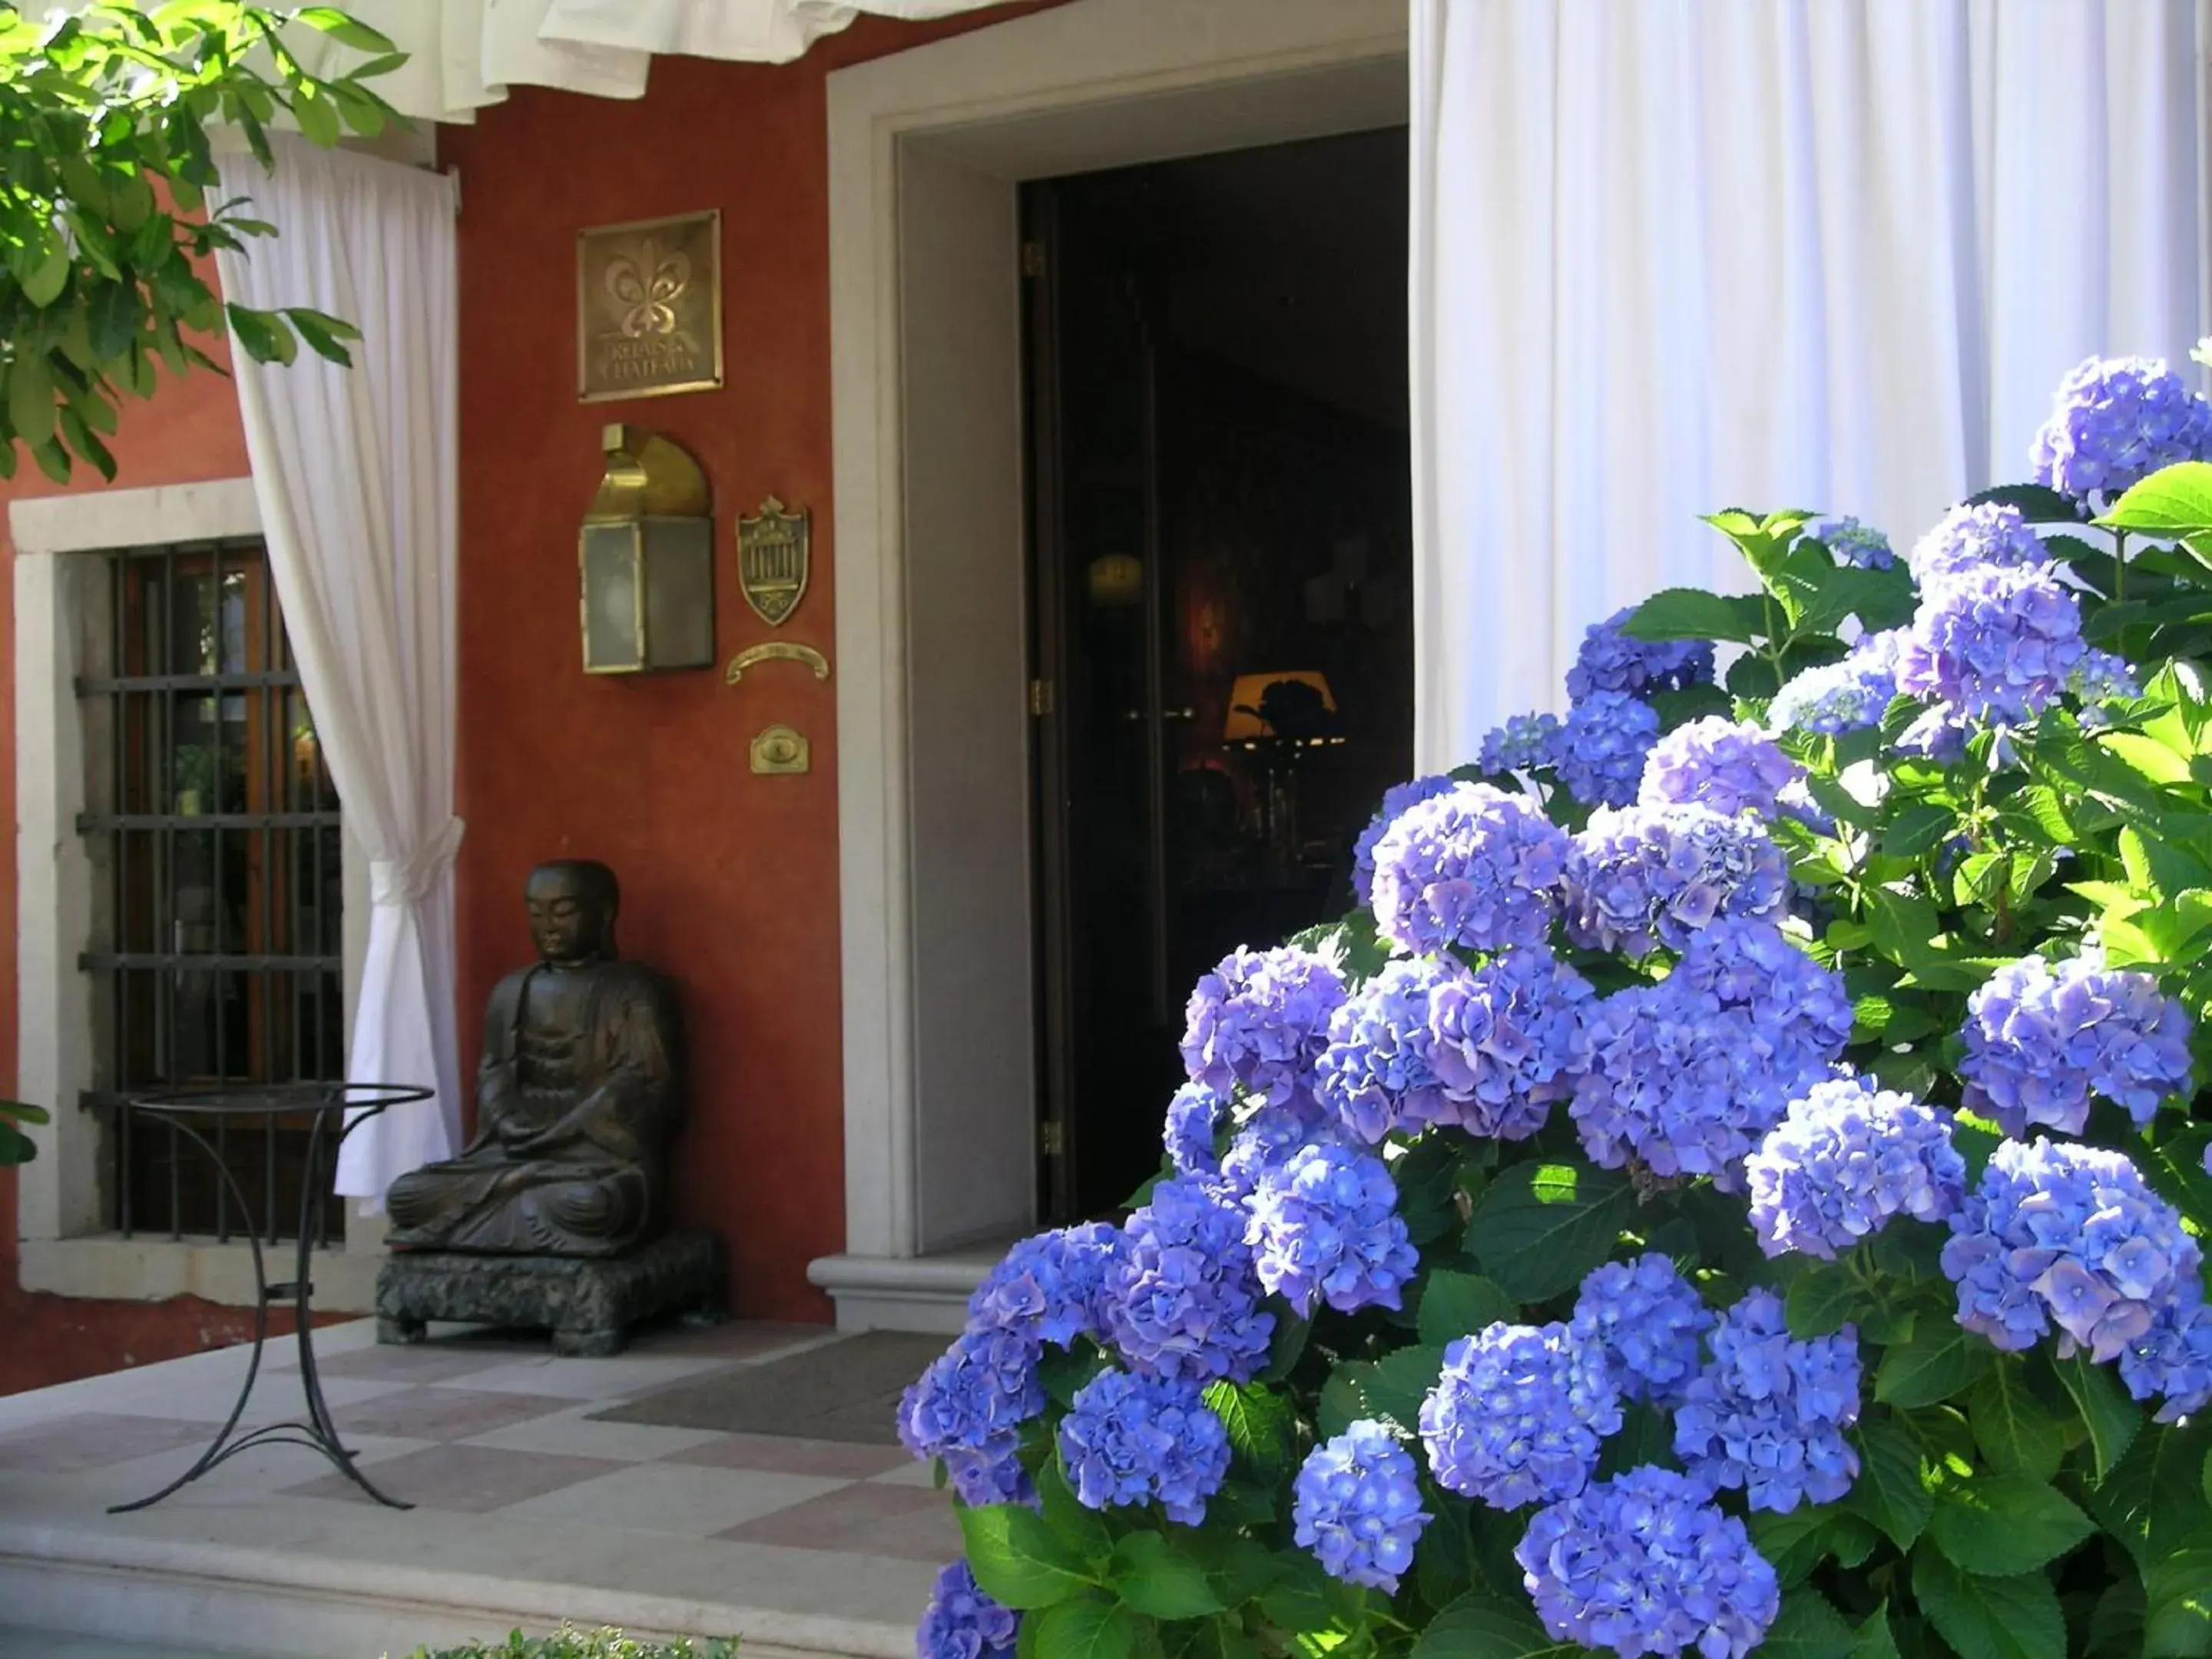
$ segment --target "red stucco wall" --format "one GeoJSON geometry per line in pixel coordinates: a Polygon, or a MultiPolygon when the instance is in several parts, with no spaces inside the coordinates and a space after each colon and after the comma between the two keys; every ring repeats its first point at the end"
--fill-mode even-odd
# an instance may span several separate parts
{"type": "MultiPolygon", "coordinates": [[[[532,865],[562,854],[605,859],[625,883],[622,946],[678,981],[689,1018],[692,1118],[679,1169],[683,1218],[720,1231],[732,1249],[734,1310],[744,1316],[826,1319],[828,1302],[805,1285],[805,1263],[843,1244],[834,684],[775,664],[729,688],[717,672],[623,684],[586,678],[579,662],[575,554],[577,525],[597,483],[601,424],[621,419],[668,434],[693,451],[711,479],[719,539],[717,648],[723,658],[771,634],[744,606],[734,580],[734,520],[770,494],[814,511],[814,574],[804,605],[776,635],[835,654],[825,82],[833,69],[1061,3],[1044,0],[927,27],[866,20],[793,65],[753,67],[671,58],[654,64],[648,97],[626,103],[524,88],[470,126],[441,130],[441,156],[460,169],[461,390],[460,810],[470,825],[458,872],[464,1070],[472,1073],[485,995],[529,950],[519,891],[532,865]],[[723,211],[726,385],[721,392],[585,407],[574,398],[574,233],[583,226],[707,209],[723,211]],[[793,725],[812,741],[812,771],[803,778],[752,776],[749,739],[772,721],[793,725]]],[[[128,1306],[24,1297],[15,1288],[14,1177],[0,1171],[2,1392],[240,1339],[244,1316],[192,1301],[128,1306]]],[[[201,374],[126,412],[118,452],[123,488],[243,475],[248,467],[229,382],[201,374]]],[[[0,951],[0,1079],[15,1076],[15,957],[0,951]]],[[[15,935],[14,865],[0,859],[0,927],[15,935]]],[[[0,734],[13,734],[12,665],[0,665],[0,734]]],[[[0,757],[0,823],[14,822],[11,753],[0,757]]],[[[11,584],[0,580],[0,651],[12,647],[11,584]]],[[[36,477],[0,485],[0,501],[53,489],[36,477]]]]}

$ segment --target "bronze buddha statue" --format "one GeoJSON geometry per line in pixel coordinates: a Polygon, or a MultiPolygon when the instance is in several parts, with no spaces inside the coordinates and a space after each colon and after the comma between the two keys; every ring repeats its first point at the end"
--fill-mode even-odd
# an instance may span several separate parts
{"type": "Polygon", "coordinates": [[[677,1003],[667,982],[647,968],[617,958],[613,937],[620,894],[613,872],[601,863],[569,860],[543,866],[531,875],[525,892],[538,963],[506,976],[490,995],[477,1088],[478,1132],[459,1157],[413,1170],[393,1183],[386,1199],[392,1249],[588,1258],[616,1257],[653,1241],[668,1226],[668,1152],[682,1112],[677,1003]]]}

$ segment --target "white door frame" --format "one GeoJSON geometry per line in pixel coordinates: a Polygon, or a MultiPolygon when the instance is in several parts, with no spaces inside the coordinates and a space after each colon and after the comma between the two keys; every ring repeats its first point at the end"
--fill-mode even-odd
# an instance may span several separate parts
{"type": "Polygon", "coordinates": [[[847,1256],[816,1264],[817,1283],[882,1279],[882,1266],[1020,1229],[1033,1218],[1035,1103],[1016,189],[1022,180],[1375,128],[1407,118],[1406,0],[1074,0],[1073,3],[834,73],[828,82],[847,1256]]]}

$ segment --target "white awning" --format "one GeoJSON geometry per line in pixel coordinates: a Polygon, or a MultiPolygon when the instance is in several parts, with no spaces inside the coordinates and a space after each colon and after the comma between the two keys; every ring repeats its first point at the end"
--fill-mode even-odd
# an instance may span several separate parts
{"type": "MultiPolygon", "coordinates": [[[[411,60],[375,83],[380,93],[410,118],[466,122],[476,109],[501,101],[512,86],[542,86],[614,99],[642,97],[653,54],[678,54],[736,61],[783,63],[799,58],[818,38],[843,29],[865,13],[920,21],[981,9],[1004,0],[348,0],[347,11],[390,36],[411,60]]],[[[318,38],[301,42],[312,67],[322,71],[354,57],[318,38]]]]}

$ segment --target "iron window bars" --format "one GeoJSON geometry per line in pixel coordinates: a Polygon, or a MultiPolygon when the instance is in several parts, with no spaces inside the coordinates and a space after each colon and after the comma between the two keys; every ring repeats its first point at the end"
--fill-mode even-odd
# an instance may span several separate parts
{"type": "MultiPolygon", "coordinates": [[[[340,807],[312,724],[259,541],[191,543],[108,556],[104,674],[78,682],[87,715],[88,810],[79,822],[105,889],[94,948],[81,961],[99,982],[97,1085],[81,1103],[103,1109],[150,1091],[342,1079],[344,1063],[340,807]]],[[[159,1129],[113,1110],[113,1223],[126,1237],[142,1231],[228,1240],[252,1228],[214,1168],[184,1146],[175,1127],[159,1129]]],[[[242,1117],[210,1126],[216,1152],[245,1194],[257,1179],[267,1241],[278,1242],[281,1218],[299,1214],[310,1122],[242,1117]]],[[[336,1205],[321,1206],[329,1243],[336,1205]]]]}

